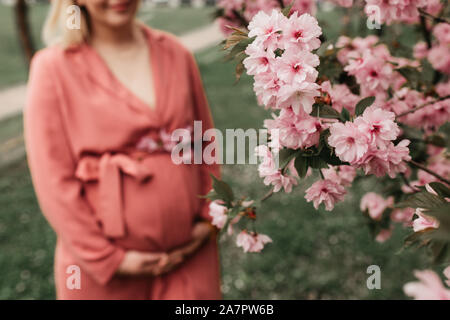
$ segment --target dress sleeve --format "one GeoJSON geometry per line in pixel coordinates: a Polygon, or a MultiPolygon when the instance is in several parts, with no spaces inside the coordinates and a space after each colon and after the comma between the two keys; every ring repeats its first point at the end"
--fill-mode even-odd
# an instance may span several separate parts
{"type": "MultiPolygon", "coordinates": [[[[195,120],[202,121],[202,128],[203,132],[214,127],[211,113],[205,93],[200,73],[197,64],[193,55],[189,51],[188,57],[190,72],[190,78],[195,110],[195,120]]],[[[210,164],[209,165],[202,162],[200,172],[201,178],[201,194],[205,195],[212,189],[212,180],[209,174],[212,174],[218,178],[220,178],[220,167],[218,163],[210,164]]],[[[209,209],[207,200],[203,199],[201,201],[200,218],[208,221],[212,221],[212,218],[209,214],[209,209]]],[[[204,147],[211,142],[209,142],[202,147],[204,147]]]]}
{"type": "Polygon", "coordinates": [[[53,66],[53,58],[39,52],[34,58],[31,67],[24,120],[25,138],[28,162],[34,187],[41,210],[55,231],[58,237],[68,249],[80,266],[84,270],[100,284],[106,284],[112,277],[123,259],[125,251],[115,245],[104,236],[94,216],[91,208],[82,194],[82,184],[74,177],[76,164],[62,120],[55,78],[55,73],[51,71],[53,66]]]}

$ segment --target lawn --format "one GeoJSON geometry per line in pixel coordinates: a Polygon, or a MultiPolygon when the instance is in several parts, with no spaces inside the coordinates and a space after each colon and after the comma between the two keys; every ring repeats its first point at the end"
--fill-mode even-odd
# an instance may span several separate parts
{"type": "MultiPolygon", "coordinates": [[[[403,298],[402,285],[412,279],[413,269],[425,267],[428,260],[423,253],[407,251],[397,255],[406,232],[401,228],[397,228],[392,239],[383,244],[376,243],[371,238],[363,217],[358,208],[360,190],[375,190],[379,187],[375,180],[356,185],[345,203],[338,205],[334,212],[315,211],[303,198],[303,192],[310,182],[305,181],[290,195],[274,195],[259,212],[261,218],[257,223],[257,229],[270,235],[274,241],[262,254],[243,254],[228,237],[221,238],[221,255],[223,279],[223,291],[226,298],[285,299],[302,299],[369,298],[380,299],[403,298]],[[382,272],[382,289],[370,291],[366,286],[366,268],[372,264],[380,265],[382,272]]],[[[0,219],[0,299],[29,299],[33,298],[50,299],[54,298],[52,278],[53,249],[55,236],[39,212],[25,161],[21,162],[0,172],[0,206],[3,210],[0,219]]],[[[258,127],[267,115],[266,111],[256,105],[251,89],[251,80],[245,76],[240,83],[235,84],[231,65],[222,63],[222,54],[216,47],[200,52],[197,56],[216,123],[218,129],[258,127]]],[[[225,179],[243,194],[254,197],[262,195],[267,189],[256,175],[256,167],[251,165],[227,165],[223,168],[225,179]]]]}
{"type": "MultiPolygon", "coordinates": [[[[16,34],[15,25],[12,7],[0,4],[0,88],[26,81],[27,75],[27,71],[16,34]]],[[[178,35],[188,32],[208,24],[212,21],[213,8],[209,7],[201,8],[182,7],[178,8],[166,8],[162,7],[154,8],[143,7],[140,11],[139,18],[154,28],[165,30],[178,35]]],[[[40,38],[40,32],[49,6],[45,4],[36,4],[31,6],[30,15],[30,19],[32,27],[32,34],[38,48],[43,47],[40,38]]]]}

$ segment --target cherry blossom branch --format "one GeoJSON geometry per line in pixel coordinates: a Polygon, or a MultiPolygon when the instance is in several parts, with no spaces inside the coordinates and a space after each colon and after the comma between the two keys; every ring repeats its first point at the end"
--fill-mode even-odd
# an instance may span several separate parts
{"type": "Polygon", "coordinates": [[[234,9],[235,10],[232,10],[233,13],[241,23],[244,27],[247,27],[249,23],[246,19],[241,13],[234,9]]]}
{"type": "Polygon", "coordinates": [[[284,4],[283,0],[278,0],[278,2],[281,8],[284,9],[285,8],[285,4],[284,4]]]}
{"type": "Polygon", "coordinates": [[[274,190],[272,189],[264,195],[261,199],[260,201],[263,202],[268,199],[274,194],[274,190]]]}
{"type": "Polygon", "coordinates": [[[411,159],[408,163],[426,172],[440,180],[448,185],[450,185],[450,180],[447,179],[443,177],[431,170],[421,164],[416,162],[412,160],[411,159]]]}
{"type": "Polygon", "coordinates": [[[430,101],[412,109],[404,112],[396,116],[396,120],[397,119],[411,113],[413,113],[427,106],[450,98],[450,95],[446,95],[448,96],[440,97],[432,101],[430,101]]]}
{"type": "Polygon", "coordinates": [[[410,188],[413,192],[418,192],[421,190],[419,190],[415,187],[411,185],[408,179],[405,175],[406,174],[402,173],[400,175],[402,179],[406,186],[410,188]]]}
{"type": "Polygon", "coordinates": [[[431,35],[426,25],[426,21],[424,16],[422,14],[420,17],[420,23],[423,36],[426,42],[428,50],[429,48],[430,50],[432,46],[431,35]]]}
{"type": "Polygon", "coordinates": [[[437,17],[430,14],[424,10],[422,9],[418,9],[421,16],[421,17],[425,17],[433,20],[437,22],[443,23],[447,23],[450,24],[450,20],[442,17],[437,17]]]}

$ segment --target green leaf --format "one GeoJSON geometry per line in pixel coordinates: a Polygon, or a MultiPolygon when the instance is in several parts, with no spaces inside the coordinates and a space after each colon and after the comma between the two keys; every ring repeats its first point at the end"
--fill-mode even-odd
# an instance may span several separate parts
{"type": "Polygon", "coordinates": [[[419,192],[414,194],[410,196],[405,200],[397,204],[396,207],[401,208],[411,207],[412,208],[421,208],[430,210],[431,209],[438,208],[447,203],[445,200],[435,195],[425,191],[426,192],[419,192]]]}
{"type": "Polygon", "coordinates": [[[368,97],[364,98],[357,103],[355,110],[355,115],[358,116],[362,115],[366,108],[370,106],[375,102],[375,97],[373,96],[368,97]]]}
{"type": "Polygon", "coordinates": [[[443,184],[439,182],[431,182],[429,184],[432,189],[436,191],[436,193],[442,197],[446,198],[446,197],[450,198],[450,189],[446,186],[443,184]]]}
{"type": "Polygon", "coordinates": [[[286,149],[281,149],[279,152],[279,167],[280,169],[284,169],[289,163],[295,157],[298,152],[297,150],[290,149],[284,148],[286,149]]]}
{"type": "Polygon", "coordinates": [[[349,111],[345,108],[343,108],[341,112],[341,117],[340,117],[344,122],[349,121],[350,121],[350,115],[349,111]]]}
{"type": "Polygon", "coordinates": [[[316,169],[320,169],[327,168],[329,167],[327,163],[320,157],[316,156],[317,157],[312,157],[308,158],[308,164],[311,168],[316,169]]]}
{"type": "Polygon", "coordinates": [[[317,103],[313,105],[313,109],[310,115],[315,117],[320,116],[318,117],[323,118],[340,119],[340,115],[338,111],[333,108],[332,107],[332,106],[321,103],[317,103]]]}
{"type": "Polygon", "coordinates": [[[306,176],[308,169],[308,163],[307,159],[301,156],[298,156],[295,160],[294,164],[296,169],[298,173],[300,178],[304,178],[306,176]]]}
{"type": "Polygon", "coordinates": [[[425,138],[426,143],[434,145],[440,147],[447,147],[447,141],[445,137],[439,134],[435,134],[425,138]]]}
{"type": "Polygon", "coordinates": [[[420,88],[422,74],[421,73],[418,69],[410,66],[394,69],[395,71],[399,72],[402,76],[406,78],[408,86],[416,90],[420,88]]]}
{"type": "Polygon", "coordinates": [[[213,175],[212,174],[210,175],[213,180],[213,188],[214,190],[217,194],[219,198],[220,199],[226,202],[226,203],[229,207],[233,206],[231,204],[234,199],[234,195],[232,190],[230,186],[225,182],[221,180],[220,180],[213,175]]]}

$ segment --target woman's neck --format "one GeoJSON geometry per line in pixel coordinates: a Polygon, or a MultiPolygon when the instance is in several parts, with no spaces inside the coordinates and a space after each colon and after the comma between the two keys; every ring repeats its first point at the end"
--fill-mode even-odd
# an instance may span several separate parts
{"type": "Polygon", "coordinates": [[[134,21],[127,26],[123,26],[119,28],[111,28],[111,27],[99,24],[92,24],[92,32],[91,43],[93,46],[97,46],[120,47],[125,48],[131,46],[133,46],[140,41],[142,36],[139,32],[139,28],[134,21]]]}

